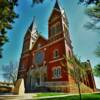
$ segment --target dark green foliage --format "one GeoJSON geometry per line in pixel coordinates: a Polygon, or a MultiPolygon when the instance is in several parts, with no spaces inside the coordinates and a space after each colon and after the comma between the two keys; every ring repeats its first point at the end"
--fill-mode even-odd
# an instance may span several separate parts
{"type": "Polygon", "coordinates": [[[86,27],[84,28],[96,30],[100,30],[100,25],[98,25],[100,22],[100,0],[80,0],[79,1],[81,4],[85,4],[86,6],[85,14],[89,16],[91,19],[91,21],[87,22],[86,25],[83,25],[86,27]],[[92,6],[91,7],[91,5],[92,5],[92,6]]]}
{"type": "Polygon", "coordinates": [[[17,7],[17,0],[0,0],[0,59],[2,57],[3,45],[7,42],[8,42],[7,30],[10,29],[12,29],[12,23],[14,23],[14,19],[18,17],[19,16],[15,13],[14,8],[16,5],[17,7]]]}
{"type": "MultiPolygon", "coordinates": [[[[93,31],[96,30],[99,34],[100,32],[99,33],[100,29],[100,0],[79,0],[80,3],[83,3],[87,5],[86,7],[85,14],[89,16],[91,20],[91,21],[88,22],[84,25],[86,29],[92,29],[93,31]],[[92,7],[91,5],[92,3],[92,7]]],[[[95,52],[95,53],[99,58],[100,56],[100,44],[99,44],[95,52]]]]}
{"type": "Polygon", "coordinates": [[[94,75],[100,78],[100,64],[98,64],[98,65],[94,67],[93,72],[94,70],[94,75]]]}
{"type": "MultiPolygon", "coordinates": [[[[14,10],[14,7],[18,5],[18,3],[17,5],[18,0],[0,0],[0,59],[2,57],[3,45],[7,42],[8,42],[7,30],[10,29],[12,29],[12,23],[14,23],[14,19],[18,17],[18,16],[14,10]]],[[[42,3],[45,1],[43,0],[32,0],[33,4],[37,4],[42,3]]]]}
{"type": "Polygon", "coordinates": [[[32,0],[33,2],[33,4],[37,4],[42,3],[45,1],[43,0],[32,0]]]}
{"type": "Polygon", "coordinates": [[[100,0],[79,0],[79,3],[83,3],[87,5],[94,4],[98,4],[100,1],[100,0]]]}
{"type": "Polygon", "coordinates": [[[100,4],[96,5],[92,6],[94,7],[87,7],[85,11],[85,14],[89,16],[91,20],[92,21],[90,21],[85,24],[85,28],[95,30],[100,30],[100,24],[99,26],[100,20],[100,4]]]}
{"type": "MultiPolygon", "coordinates": [[[[94,74],[95,76],[100,78],[100,64],[99,64],[95,66],[93,70],[94,72],[94,74]]],[[[96,50],[95,53],[97,57],[100,57],[100,42],[99,45],[98,45],[96,50]]]]}
{"type": "Polygon", "coordinates": [[[73,77],[77,85],[79,94],[80,100],[82,100],[81,95],[81,89],[80,85],[81,83],[81,79],[84,78],[82,77],[86,75],[86,71],[85,73],[86,69],[82,63],[81,63],[80,59],[79,59],[74,55],[70,57],[68,57],[64,56],[65,60],[66,60],[66,64],[62,63],[62,66],[64,66],[68,72],[69,69],[69,74],[73,77]],[[67,69],[67,64],[69,63],[72,67],[73,68],[69,67],[67,69]]]}
{"type": "Polygon", "coordinates": [[[96,50],[95,53],[97,57],[100,57],[100,42],[99,45],[98,45],[96,50]]]}

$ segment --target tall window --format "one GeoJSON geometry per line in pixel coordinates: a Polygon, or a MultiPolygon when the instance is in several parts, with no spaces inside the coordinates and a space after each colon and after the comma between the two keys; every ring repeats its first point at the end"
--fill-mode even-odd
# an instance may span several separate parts
{"type": "Polygon", "coordinates": [[[58,23],[54,24],[50,29],[50,35],[51,37],[55,35],[60,33],[61,31],[61,26],[59,21],[58,23]]]}
{"type": "Polygon", "coordinates": [[[59,66],[53,69],[53,78],[56,79],[61,78],[61,67],[59,66]]]}
{"type": "Polygon", "coordinates": [[[56,50],[54,50],[53,54],[53,58],[56,59],[59,57],[59,52],[57,48],[56,50]]]}

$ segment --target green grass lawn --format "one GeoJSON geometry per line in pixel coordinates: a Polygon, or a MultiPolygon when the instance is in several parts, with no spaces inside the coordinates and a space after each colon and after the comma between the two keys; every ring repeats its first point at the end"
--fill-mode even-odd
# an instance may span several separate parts
{"type": "MultiPolygon", "coordinates": [[[[41,100],[79,100],[79,95],[75,95],[69,96],[68,97],[65,93],[40,93],[36,95],[38,96],[36,97],[46,97],[51,96],[49,97],[56,96],[65,95],[67,96],[62,97],[56,97],[43,99],[41,100]]],[[[100,93],[95,93],[93,94],[82,94],[82,100],[100,100],[100,93]]]]}
{"type": "Polygon", "coordinates": [[[37,97],[44,97],[53,96],[66,95],[66,93],[39,93],[38,92],[37,97]]]}

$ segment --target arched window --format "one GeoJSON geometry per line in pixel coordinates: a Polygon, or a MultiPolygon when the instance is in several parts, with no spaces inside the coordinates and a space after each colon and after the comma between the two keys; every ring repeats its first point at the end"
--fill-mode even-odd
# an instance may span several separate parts
{"type": "Polygon", "coordinates": [[[57,48],[56,50],[54,50],[53,54],[53,58],[56,59],[59,57],[59,52],[57,48]]]}
{"type": "Polygon", "coordinates": [[[53,68],[52,72],[53,71],[52,75],[53,73],[53,78],[56,79],[61,78],[61,67],[60,66],[55,66],[57,67],[53,68]]]}

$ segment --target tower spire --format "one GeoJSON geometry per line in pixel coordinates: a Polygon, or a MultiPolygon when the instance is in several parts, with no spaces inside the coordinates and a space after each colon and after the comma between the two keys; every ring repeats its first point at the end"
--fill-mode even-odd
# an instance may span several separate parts
{"type": "Polygon", "coordinates": [[[29,28],[29,30],[33,30],[32,29],[34,22],[33,20],[29,28]]]}
{"type": "Polygon", "coordinates": [[[54,9],[56,9],[60,10],[59,2],[60,1],[56,0],[55,4],[54,9]]]}
{"type": "Polygon", "coordinates": [[[24,42],[23,47],[24,47],[23,52],[27,52],[26,51],[27,50],[31,50],[33,45],[34,45],[34,44],[38,37],[38,32],[36,28],[35,19],[35,18],[34,16],[32,22],[27,31],[24,38],[24,42]],[[27,43],[27,49],[25,50],[26,46],[27,43]]]}
{"type": "Polygon", "coordinates": [[[35,18],[34,16],[31,24],[29,28],[29,31],[33,32],[31,31],[36,30],[35,18]]]}

